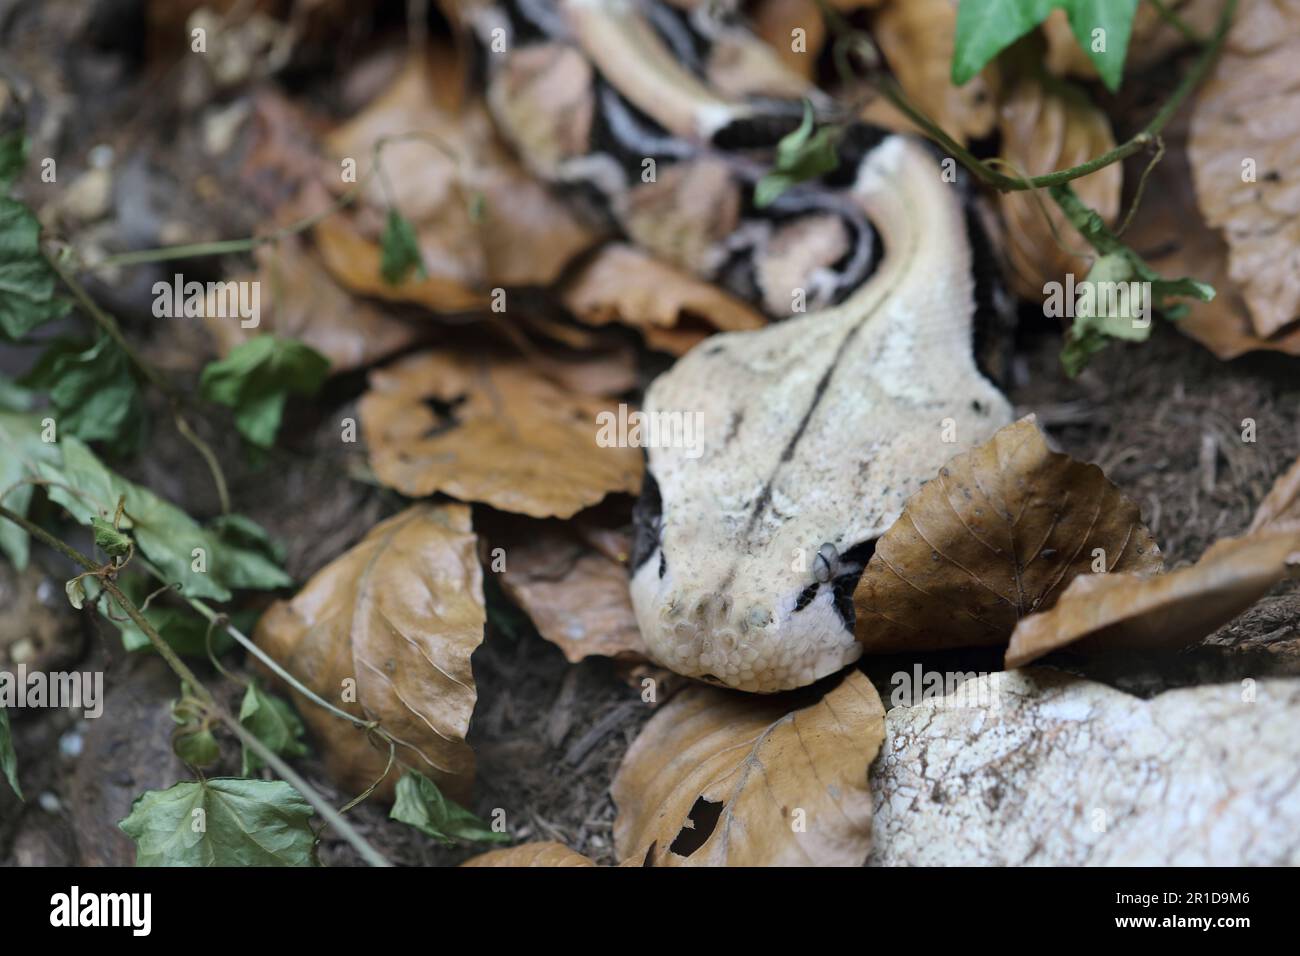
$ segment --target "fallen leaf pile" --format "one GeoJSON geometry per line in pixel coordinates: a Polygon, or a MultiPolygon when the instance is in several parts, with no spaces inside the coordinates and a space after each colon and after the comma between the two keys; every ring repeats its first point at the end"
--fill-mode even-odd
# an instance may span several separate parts
{"type": "Polygon", "coordinates": [[[362,113],[330,135],[326,144],[338,161],[355,160],[357,183],[366,182],[365,203],[353,216],[331,216],[318,225],[315,237],[327,266],[344,285],[356,292],[394,301],[412,302],[438,312],[465,310],[485,306],[492,288],[550,283],[573,256],[592,244],[596,237],[538,182],[526,174],[497,139],[482,104],[461,101],[459,71],[454,59],[444,49],[426,60],[414,59],[387,90],[362,113]],[[412,225],[426,278],[413,274],[395,286],[381,275],[379,237],[388,208],[393,207],[412,225]],[[375,144],[387,137],[373,176],[375,144]],[[393,190],[392,183],[402,183],[400,193],[393,190]]]}
{"type": "MultiPolygon", "coordinates": [[[[500,139],[458,56],[441,47],[405,61],[367,106],[326,133],[304,120],[293,138],[259,139],[245,170],[281,229],[355,190],[354,202],[256,253],[265,327],[210,323],[223,355],[264,331],[303,340],[339,371],[367,370],[356,418],[373,481],[409,501],[261,617],[255,642],[319,697],[371,726],[360,728],[295,694],[306,728],[338,785],[356,795],[377,783],[395,818],[436,839],[532,841],[472,856],[469,867],[777,865],[1300,862],[1294,756],[1285,729],[1300,705],[1296,682],[1194,687],[1146,701],[1029,662],[1075,666],[1177,650],[1200,642],[1300,571],[1300,462],[1280,478],[1243,534],[1219,539],[1194,564],[1169,570],[1137,506],[1097,467],[1053,450],[1031,414],[944,465],[879,538],[851,597],[863,663],[800,690],[765,697],[726,691],[654,670],[629,601],[633,498],[643,486],[643,450],[600,443],[600,416],[627,414],[656,370],[716,333],[762,328],[762,312],[689,271],[741,218],[742,195],[716,156],[671,165],[629,194],[623,242],[603,235],[535,177],[584,148],[594,116],[589,64],[570,49],[541,45],[510,64],[492,106],[537,147],[519,158],[500,139]],[[571,704],[570,677],[604,672],[632,679],[608,721],[630,741],[612,780],[612,842],[561,843],[541,818],[492,830],[452,802],[472,803],[477,759],[466,739],[516,718],[511,699],[481,711],[471,659],[499,610],[526,618],[532,629],[574,666],[554,706],[571,704]],[[881,703],[881,661],[970,648],[1005,649],[1005,672],[963,675],[940,695],[881,703]],[[613,720],[644,705],[654,711],[636,736],[613,720]],[[676,248],[672,262],[644,248],[676,248]]],[[[1296,50],[1293,3],[1245,0],[1226,53],[1197,102],[1189,146],[1175,124],[1127,239],[1160,273],[1212,280],[1220,296],[1191,310],[1183,329],[1225,358],[1259,347],[1300,353],[1300,279],[1276,264],[1276,242],[1296,247],[1296,50]],[[1258,179],[1242,180],[1242,159],[1255,159],[1258,179]]],[[[960,87],[951,83],[956,0],[840,0],[869,31],[898,86],[957,141],[1000,158],[1007,174],[1038,175],[1088,160],[1116,146],[1110,114],[1088,97],[1097,75],[1061,10],[1027,41],[1046,56],[1044,73],[1008,56],[960,87]]],[[[703,68],[728,92],[806,93],[817,80],[833,36],[811,0],[760,0],[747,6],[772,51],[722,39],[703,68]]],[[[1015,291],[1038,303],[1046,281],[1088,273],[1095,255],[1047,196],[1024,190],[988,202],[1015,291]]],[[[102,523],[120,490],[71,438],[59,458],[30,440],[31,413],[0,411],[0,440],[69,486],[49,497],[102,523]]],[[[159,811],[126,820],[145,860],[175,838],[189,809],[250,796],[221,779],[150,793],[159,811]]],[[[219,532],[177,521],[165,503],[132,486],[127,533],[177,566],[161,539],[219,532]]],[[[277,791],[266,804],[269,862],[305,859],[304,808],[277,791]]],[[[1132,32],[1133,62],[1156,65],[1188,42],[1143,4],[1132,32]]],[[[1125,177],[1118,163],[1072,183],[1081,200],[1115,224],[1125,177]]],[[[292,714],[252,689],[245,717],[269,722],[291,756],[302,752],[292,714]]],[[[1216,3],[1171,3],[1202,33],[1219,15],[1216,3]]],[[[0,548],[25,560],[28,541],[0,525],[0,548]]],[[[611,29],[608,15],[586,10],[594,28],[611,29]]],[[[266,99],[258,115],[286,109],[266,99]]]]}

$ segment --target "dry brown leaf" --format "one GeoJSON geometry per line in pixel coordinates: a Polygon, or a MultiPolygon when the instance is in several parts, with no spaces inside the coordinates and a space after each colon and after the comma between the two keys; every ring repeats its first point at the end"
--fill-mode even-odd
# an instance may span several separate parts
{"type": "MultiPolygon", "coordinates": [[[[591,655],[631,660],[648,659],[630,601],[629,578],[626,564],[582,543],[560,526],[549,524],[541,528],[529,527],[529,533],[505,544],[505,568],[500,578],[504,592],[529,615],[542,637],[558,646],[573,664],[591,655]]],[[[624,533],[621,551],[625,555],[630,552],[630,536],[624,533]]]]}
{"type": "Polygon", "coordinates": [[[1136,574],[1083,575],[1075,579],[1052,610],[1023,619],[1016,628],[1006,655],[1007,668],[1020,667],[1068,644],[1084,652],[1124,649],[1159,649],[1193,644],[1245,611],[1282,579],[1300,569],[1300,525],[1284,524],[1239,538],[1222,539],[1210,548],[1194,565],[1165,574],[1147,576],[1136,574]]]}
{"type": "Polygon", "coordinates": [[[579,319],[597,326],[617,321],[639,328],[651,345],[670,343],[666,350],[679,355],[709,334],[708,328],[725,331],[760,328],[767,323],[763,317],[745,302],[628,244],[616,243],[606,246],[567,283],[562,294],[565,304],[579,319]],[[655,338],[655,333],[665,331],[679,333],[679,337],[655,338]]]}
{"type": "Polygon", "coordinates": [[[461,863],[461,867],[592,867],[596,865],[593,861],[558,842],[536,842],[487,852],[473,857],[461,863]]]}
{"type": "Polygon", "coordinates": [[[1246,302],[1228,274],[1228,248],[1221,235],[1202,221],[1186,153],[1187,122],[1181,115],[1164,133],[1167,155],[1152,171],[1142,205],[1124,238],[1159,274],[1169,277],[1189,276],[1211,284],[1217,293],[1211,302],[1188,301],[1189,313],[1174,326],[1224,360],[1255,350],[1272,350],[1300,356],[1300,327],[1266,338],[1256,335],[1246,302]]]}
{"type": "Polygon", "coordinates": [[[815,0],[760,0],[750,14],[754,30],[776,53],[789,68],[810,81],[814,75],[818,57],[826,40],[827,33],[824,20],[815,0]],[[797,52],[793,47],[792,32],[795,28],[804,30],[804,52],[797,52]]]}
{"type": "Polygon", "coordinates": [[[442,492],[462,500],[483,502],[504,511],[539,517],[568,517],[614,492],[636,493],[640,486],[643,456],[638,448],[600,447],[597,442],[599,412],[614,411],[608,402],[563,391],[523,360],[437,350],[411,356],[370,374],[370,389],[360,401],[360,420],[372,467],[380,481],[413,498],[442,492]]]}
{"type": "Polygon", "coordinates": [[[458,311],[482,306],[484,292],[495,287],[550,284],[573,257],[594,242],[597,236],[517,164],[497,138],[486,111],[479,102],[462,103],[448,90],[460,88],[453,56],[443,49],[432,54],[428,71],[412,60],[388,90],[360,114],[329,135],[327,146],[338,160],[355,159],[357,180],[362,182],[373,162],[372,147],[382,137],[394,137],[381,152],[380,174],[369,178],[360,210],[327,218],[316,227],[316,239],[326,263],[339,280],[355,291],[397,301],[411,301],[437,311],[458,311]],[[386,283],[379,271],[381,235],[389,202],[415,227],[427,279],[413,273],[397,286],[386,283]]]}
{"type": "Polygon", "coordinates": [[[619,812],[614,825],[618,857],[636,865],[673,866],[862,865],[870,846],[872,804],[866,776],[884,735],[884,709],[871,682],[859,671],[852,671],[819,702],[791,711],[791,703],[804,695],[756,697],[693,684],[657,711],[629,749],[610,789],[619,812]]]}
{"type": "Polygon", "coordinates": [[[997,66],[989,66],[961,87],[951,82],[951,67],[955,41],[957,0],[891,0],[875,16],[873,34],[886,60],[909,98],[950,135],[962,143],[987,136],[997,121],[996,103],[1000,80],[997,66]]]}
{"type": "MultiPolygon", "coordinates": [[[[1027,77],[1017,83],[1001,107],[1002,158],[1019,174],[1037,176],[1079,164],[1107,152],[1116,145],[1108,118],[1079,92],[1056,81],[1049,85],[1027,77]]],[[[1004,194],[998,199],[1007,224],[1008,254],[1016,293],[1034,302],[1042,299],[1044,283],[1059,280],[1068,272],[1082,278],[1089,270],[1092,252],[1087,242],[1068,222],[1057,206],[1043,192],[1017,191],[1004,194]]],[[[1108,224],[1113,224],[1119,213],[1123,177],[1121,164],[1113,164],[1070,183],[1082,201],[1097,211],[1108,224]]]]}
{"type": "Polygon", "coordinates": [[[909,499],[900,518],[881,537],[854,594],[858,638],[868,653],[1004,644],[1019,620],[1054,603],[1070,579],[1087,573],[1101,560],[1108,571],[1158,571],[1162,565],[1159,549],[1140,519],[1140,511],[1096,467],[1049,450],[1032,416],[1000,429],[990,441],[954,459],[909,499]]]}
{"type": "Polygon", "coordinates": [[[1207,223],[1222,230],[1229,249],[1229,275],[1238,285],[1249,308],[1256,335],[1268,338],[1300,317],[1300,173],[1300,4],[1292,0],[1244,0],[1214,71],[1198,93],[1188,149],[1197,195],[1207,223]]]}
{"type": "Polygon", "coordinates": [[[725,242],[739,226],[742,207],[741,189],[726,161],[710,156],[676,163],[660,171],[654,182],[636,184],[627,195],[622,217],[623,228],[631,239],[677,267],[687,270],[705,271],[712,266],[725,242]]]}
{"type": "MultiPolygon", "coordinates": [[[[277,601],[260,619],[253,638],[262,649],[320,696],[362,718],[375,719],[398,741],[397,759],[430,777],[452,800],[467,801],[474,777],[474,755],[465,739],[477,696],[470,660],[483,637],[486,616],[476,544],[468,506],[419,504],[377,525],[362,541],[313,576],[291,601],[277,601]],[[355,681],[354,702],[346,694],[355,681]]],[[[324,752],[327,768],[344,789],[359,793],[379,778],[388,763],[388,751],[368,743],[364,732],[295,693],[300,714],[324,752]]],[[[390,794],[398,773],[389,773],[383,790],[390,794]]]]}
{"type": "Polygon", "coordinates": [[[236,346],[254,336],[267,333],[299,339],[329,359],[331,374],[367,366],[396,352],[415,341],[419,330],[356,298],[339,286],[297,237],[285,237],[273,245],[259,247],[255,254],[259,270],[252,279],[260,283],[260,324],[255,328],[244,328],[238,318],[221,318],[213,307],[205,310],[205,324],[216,342],[219,354],[224,356],[236,346]]]}
{"type": "Polygon", "coordinates": [[[1300,521],[1300,458],[1286,472],[1277,479],[1267,495],[1258,507],[1247,533],[1253,533],[1268,526],[1294,521],[1300,521]]]}

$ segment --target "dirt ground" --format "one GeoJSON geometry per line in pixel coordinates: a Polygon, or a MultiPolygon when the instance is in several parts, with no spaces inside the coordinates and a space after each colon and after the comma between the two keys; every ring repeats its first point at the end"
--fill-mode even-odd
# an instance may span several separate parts
{"type": "MultiPolygon", "coordinates": [[[[1171,567],[1194,560],[1214,540],[1243,531],[1270,484],[1300,453],[1300,382],[1282,359],[1256,355],[1224,364],[1167,326],[1141,347],[1111,347],[1075,382],[1060,372],[1056,332],[1027,323],[1018,342],[1009,393],[1020,414],[1034,413],[1061,450],[1098,465],[1141,509],[1171,567]],[[1256,441],[1241,440],[1246,419],[1254,420],[1256,441]]],[[[176,682],[155,658],[126,655],[116,634],[98,616],[73,612],[62,595],[66,569],[45,552],[22,578],[0,564],[0,650],[19,640],[35,641],[40,660],[66,668],[105,671],[110,700],[102,718],[90,722],[64,712],[21,713],[14,718],[16,747],[28,798],[22,805],[0,787],[0,859],[7,865],[132,862],[133,846],[115,827],[139,792],[185,779],[188,771],[171,755],[169,701],[178,694],[176,682]]],[[[601,863],[615,863],[609,785],[623,753],[652,711],[616,664],[600,659],[571,666],[489,582],[489,634],[473,660],[479,698],[469,737],[480,763],[473,809],[485,818],[501,807],[515,839],[558,840],[601,863]]],[[[260,198],[227,190],[239,154],[213,160],[196,146],[201,130],[148,95],[135,73],[141,53],[123,38],[101,33],[99,46],[69,45],[62,32],[85,22],[76,5],[55,0],[40,14],[19,12],[4,64],[30,78],[55,134],[43,145],[75,172],[94,143],[114,143],[124,175],[140,177],[110,217],[104,238],[158,237],[165,219],[195,223],[195,237],[246,234],[261,218],[260,198]]],[[[202,422],[204,437],[218,446],[238,507],[289,545],[288,571],[300,581],[359,539],[376,521],[400,508],[400,498],[360,479],[363,453],[339,446],[336,422],[353,408],[364,381],[356,374],[334,382],[314,404],[290,407],[285,446],[252,463],[232,441],[229,421],[202,422]]],[[[1176,654],[1093,663],[1088,675],[1145,697],[1182,684],[1300,672],[1300,596],[1284,587],[1198,647],[1176,654]]],[[[217,511],[211,484],[189,446],[160,424],[146,453],[121,469],[201,518],[217,511]]],[[[200,330],[158,342],[144,316],[153,274],[144,269],[117,285],[94,290],[125,319],[129,333],[160,364],[176,372],[195,371],[208,348],[200,330]]],[[[369,801],[351,812],[360,831],[394,862],[409,865],[454,864],[477,851],[444,847],[388,819],[386,808],[369,801]]],[[[315,82],[309,70],[293,77],[327,109],[343,110],[360,92],[337,82],[315,82]]],[[[353,795],[335,791],[314,756],[299,762],[309,781],[339,805],[353,795]]],[[[351,847],[326,834],[320,856],[328,866],[359,863],[351,847]]],[[[883,691],[891,672],[911,662],[891,657],[862,664],[883,691]]],[[[17,371],[30,362],[32,350],[0,351],[0,370],[17,371]]],[[[999,654],[953,655],[965,665],[995,667],[999,654]]],[[[1061,656],[1050,662],[1073,669],[1081,663],[1061,656]]],[[[204,672],[231,697],[238,689],[204,672]]],[[[232,750],[223,757],[234,768],[239,756],[232,750]]]]}

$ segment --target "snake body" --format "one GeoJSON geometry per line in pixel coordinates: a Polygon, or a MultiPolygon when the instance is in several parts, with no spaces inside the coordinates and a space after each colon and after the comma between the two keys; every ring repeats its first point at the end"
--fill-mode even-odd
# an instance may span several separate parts
{"type": "Polygon", "coordinates": [[[718,334],[704,341],[651,384],[643,411],[697,415],[702,430],[697,448],[649,447],[645,488],[638,504],[630,590],[639,625],[653,657],[679,673],[739,689],[766,692],[803,686],[857,659],[851,593],[878,537],[898,517],[907,498],[952,456],[986,439],[1012,416],[1006,399],[977,369],[971,344],[976,298],[965,194],[944,177],[932,149],[911,137],[854,125],[845,133],[834,173],[790,189],[767,209],[757,209],[753,191],[781,138],[799,125],[805,102],[823,110],[825,101],[743,29],[726,4],[621,0],[518,0],[476,6],[470,20],[481,47],[487,98],[497,123],[531,169],[655,254],[733,290],[782,320],[758,331],[718,334]]]}

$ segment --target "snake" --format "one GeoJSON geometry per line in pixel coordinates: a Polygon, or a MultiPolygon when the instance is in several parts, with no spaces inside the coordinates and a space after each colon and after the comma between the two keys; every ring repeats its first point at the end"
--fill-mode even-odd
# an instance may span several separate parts
{"type": "Polygon", "coordinates": [[[836,104],[749,31],[735,3],[701,0],[487,0],[469,5],[467,19],[476,46],[475,74],[498,129],[526,166],[582,212],[655,256],[751,302],[773,321],[762,329],[713,334],[648,385],[643,412],[691,414],[700,422],[700,447],[649,446],[642,492],[634,508],[629,584],[633,609],[651,659],[679,674],[739,690],[766,694],[804,686],[851,665],[862,653],[851,595],[881,536],[900,515],[908,498],[953,456],[985,440],[1011,420],[1011,407],[981,361],[980,337],[994,338],[1007,312],[989,277],[996,274],[969,182],[946,174],[941,152],[915,135],[845,121],[832,169],[760,204],[756,193],[790,135],[809,119],[836,115],[836,104]]]}

